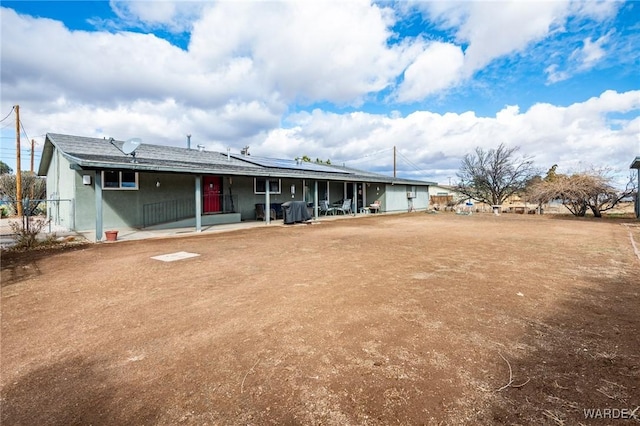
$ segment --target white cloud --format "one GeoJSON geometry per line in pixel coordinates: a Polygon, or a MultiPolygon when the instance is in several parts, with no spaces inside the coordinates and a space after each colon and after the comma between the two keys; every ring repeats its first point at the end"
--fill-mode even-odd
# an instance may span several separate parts
{"type": "Polygon", "coordinates": [[[559,68],[558,64],[553,64],[544,69],[547,76],[547,82],[551,84],[565,80],[572,76],[566,71],[562,71],[557,68],[559,68]]]}
{"type": "Polygon", "coordinates": [[[359,104],[367,94],[385,89],[406,66],[412,58],[411,44],[388,46],[387,41],[391,34],[388,27],[393,21],[392,11],[363,1],[335,2],[295,2],[222,2],[209,9],[195,25],[189,50],[202,67],[217,67],[235,57],[251,58],[262,87],[266,85],[279,93],[285,99],[306,102],[327,101],[343,104],[359,104]]]}
{"type": "Polygon", "coordinates": [[[197,18],[204,7],[206,7],[206,3],[202,1],[166,1],[144,0],[110,0],[110,5],[113,11],[119,17],[119,22],[112,22],[110,26],[121,27],[125,26],[130,27],[140,27],[146,29],[165,29],[168,31],[178,33],[190,30],[192,24],[197,18]]]}
{"type": "Polygon", "coordinates": [[[328,158],[335,162],[347,161],[347,165],[386,172],[392,169],[392,153],[390,149],[395,145],[412,164],[400,160],[401,174],[447,182],[448,177],[455,176],[462,156],[478,146],[493,148],[502,143],[512,146],[520,146],[521,154],[532,155],[543,170],[557,163],[563,171],[574,170],[584,164],[613,167],[625,173],[629,160],[635,153],[639,138],[640,120],[638,116],[627,119],[608,120],[608,114],[623,114],[640,110],[640,90],[621,93],[606,91],[597,97],[565,107],[542,103],[535,105],[523,112],[515,105],[507,106],[493,117],[480,117],[472,112],[437,114],[426,111],[417,111],[405,117],[361,113],[339,114],[316,111],[288,117],[293,127],[271,131],[264,145],[255,147],[254,152],[279,152],[288,157],[306,154],[313,157],[328,158]]]}
{"type": "Polygon", "coordinates": [[[617,14],[619,9],[623,6],[623,2],[607,0],[580,0],[576,1],[572,1],[570,5],[571,13],[598,21],[602,21],[613,18],[617,14]]]}
{"type": "MultiPolygon", "coordinates": [[[[622,4],[621,2],[603,1],[571,1],[567,0],[531,2],[511,1],[486,2],[480,1],[448,2],[439,1],[424,2],[417,0],[411,3],[442,28],[453,32],[457,42],[466,47],[464,51],[464,64],[457,83],[464,81],[496,59],[518,53],[525,54],[528,47],[543,41],[556,34],[566,32],[565,26],[569,17],[574,17],[579,20],[587,19],[599,22],[605,21],[615,16],[622,4]]],[[[609,34],[592,42],[591,38],[585,39],[581,50],[573,54],[581,59],[579,71],[590,68],[605,56],[603,45],[607,43],[609,34]]],[[[548,83],[554,83],[569,78],[576,70],[560,70],[559,64],[553,64],[544,71],[548,74],[548,83]]]]}
{"type": "Polygon", "coordinates": [[[404,102],[419,101],[432,94],[437,93],[452,86],[460,79],[464,58],[462,51],[459,47],[448,43],[432,42],[425,49],[404,72],[404,80],[397,90],[397,101],[404,102]]]}
{"type": "Polygon", "coordinates": [[[464,69],[465,77],[469,77],[496,58],[520,51],[532,43],[548,36],[550,32],[562,25],[569,11],[569,1],[537,2],[518,2],[510,1],[490,2],[468,1],[464,2],[417,2],[416,6],[426,13],[442,27],[455,31],[458,42],[467,44],[464,69]]]}
{"type": "Polygon", "coordinates": [[[599,38],[593,43],[590,38],[584,39],[582,49],[577,52],[575,56],[578,58],[579,63],[578,70],[586,70],[591,68],[601,60],[607,54],[603,46],[609,40],[609,33],[599,38]]]}
{"type": "MultiPolygon", "coordinates": [[[[403,155],[423,171],[417,173],[411,164],[400,162],[404,174],[414,173],[443,182],[457,170],[461,156],[478,146],[493,147],[502,142],[519,145],[542,165],[557,163],[569,165],[579,158],[592,163],[627,164],[638,142],[638,117],[607,119],[609,113],[627,114],[639,110],[639,91],[620,93],[608,91],[586,101],[563,107],[541,103],[523,111],[511,104],[492,117],[478,116],[475,112],[439,114],[420,110],[404,116],[397,112],[374,114],[361,112],[339,113],[318,110],[285,115],[289,108],[295,110],[305,103],[358,106],[370,97],[384,97],[387,102],[414,102],[450,89],[495,58],[517,52],[558,28],[576,3],[554,2],[525,3],[520,10],[513,3],[452,2],[417,3],[458,36],[455,42],[409,38],[396,43],[391,28],[398,18],[384,3],[372,5],[365,1],[333,2],[225,2],[199,4],[201,14],[184,20],[174,30],[193,25],[190,45],[186,51],[150,34],[71,31],[58,22],[18,15],[10,9],[2,8],[2,108],[19,103],[31,135],[55,132],[124,139],[137,136],[150,143],[183,146],[186,133],[193,134],[193,143],[222,151],[251,145],[252,153],[289,158],[306,155],[389,173],[392,166],[391,146],[397,145],[403,155]]],[[[181,12],[181,2],[150,10],[152,2],[113,4],[123,16],[166,28],[181,12]]],[[[593,66],[605,58],[609,34],[601,38],[587,38],[575,57],[584,66],[593,66]]],[[[590,7],[585,4],[577,11],[604,19],[612,13],[609,6],[590,7]]],[[[546,69],[550,82],[566,79],[572,71],[553,64],[546,69]]],[[[382,111],[387,105],[373,104],[382,111]]]]}

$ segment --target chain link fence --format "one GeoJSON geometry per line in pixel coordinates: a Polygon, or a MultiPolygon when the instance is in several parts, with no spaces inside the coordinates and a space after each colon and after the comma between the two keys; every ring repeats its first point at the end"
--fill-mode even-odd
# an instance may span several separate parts
{"type": "Polygon", "coordinates": [[[15,206],[9,204],[5,204],[8,216],[0,219],[0,246],[5,247],[10,246],[16,235],[16,229],[30,230],[37,229],[33,227],[40,227],[40,233],[45,234],[50,234],[67,232],[75,228],[74,219],[74,205],[73,200],[69,199],[33,200],[25,199],[22,204],[23,206],[23,215],[20,217],[15,214],[15,206]]]}

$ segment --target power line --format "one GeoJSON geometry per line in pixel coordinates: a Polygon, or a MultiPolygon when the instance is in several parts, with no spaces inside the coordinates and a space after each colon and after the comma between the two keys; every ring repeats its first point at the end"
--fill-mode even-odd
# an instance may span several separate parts
{"type": "Polygon", "coordinates": [[[422,172],[424,172],[424,169],[421,169],[407,158],[401,153],[399,152],[397,152],[399,155],[401,157],[411,166],[417,171],[422,172]]]}
{"type": "Polygon", "coordinates": [[[355,159],[343,161],[335,161],[336,164],[343,163],[348,163],[359,162],[371,157],[376,157],[383,153],[384,153],[393,149],[394,148],[387,148],[385,149],[379,150],[355,159]]]}
{"type": "Polygon", "coordinates": [[[1,121],[0,119],[0,123],[5,121],[13,112],[15,108],[15,106],[12,106],[11,110],[1,121]]]}
{"type": "MultiPolygon", "coordinates": [[[[0,139],[9,139],[14,140],[15,138],[15,136],[0,136],[0,139]]],[[[46,134],[42,134],[40,135],[36,135],[34,138],[44,137],[45,135],[46,134]]],[[[10,123],[9,125],[11,125],[10,123]]]]}
{"type": "Polygon", "coordinates": [[[22,120],[20,120],[20,127],[21,127],[23,132],[27,139],[30,139],[22,123],[22,120]]]}

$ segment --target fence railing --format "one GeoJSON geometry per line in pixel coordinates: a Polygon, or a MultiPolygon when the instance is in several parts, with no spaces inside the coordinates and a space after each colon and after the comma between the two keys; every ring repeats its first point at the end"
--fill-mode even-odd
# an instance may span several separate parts
{"type": "MultiPolygon", "coordinates": [[[[160,224],[173,222],[194,217],[195,217],[195,199],[192,197],[181,199],[169,200],[153,203],[143,205],[143,227],[147,227],[160,224]]],[[[235,212],[235,207],[237,204],[237,196],[220,195],[214,196],[205,196],[203,202],[203,207],[205,214],[210,213],[230,213],[235,212]]]]}
{"type": "Polygon", "coordinates": [[[176,221],[194,216],[195,206],[195,202],[194,197],[182,199],[170,200],[147,204],[143,205],[143,226],[146,227],[154,225],[176,221]]]}

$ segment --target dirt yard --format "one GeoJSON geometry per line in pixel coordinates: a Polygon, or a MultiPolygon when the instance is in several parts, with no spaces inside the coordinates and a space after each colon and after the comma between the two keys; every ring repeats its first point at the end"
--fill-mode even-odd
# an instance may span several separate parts
{"type": "Polygon", "coordinates": [[[579,219],[526,215],[471,215],[413,213],[324,222],[317,225],[276,226],[188,237],[100,244],[24,255],[2,255],[1,425],[146,424],[324,424],[328,425],[393,424],[612,424],[612,419],[585,419],[585,409],[631,418],[619,424],[640,423],[640,381],[640,262],[633,250],[632,235],[640,251],[640,222],[634,221],[579,219]],[[200,256],[164,263],[151,257],[183,251],[200,256]]]}

